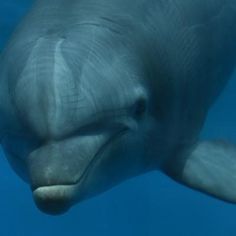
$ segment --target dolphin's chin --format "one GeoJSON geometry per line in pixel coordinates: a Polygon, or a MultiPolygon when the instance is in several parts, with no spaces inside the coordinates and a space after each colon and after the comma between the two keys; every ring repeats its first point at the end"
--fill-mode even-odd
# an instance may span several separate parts
{"type": "Polygon", "coordinates": [[[75,185],[55,185],[53,186],[47,186],[39,187],[33,191],[33,196],[37,207],[42,211],[47,214],[53,215],[57,215],[62,214],[69,210],[69,209],[72,204],[73,200],[75,196],[75,185]]]}

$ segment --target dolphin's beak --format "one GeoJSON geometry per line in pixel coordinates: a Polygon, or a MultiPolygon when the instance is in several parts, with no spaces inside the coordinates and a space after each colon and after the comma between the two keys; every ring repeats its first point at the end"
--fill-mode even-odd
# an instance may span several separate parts
{"type": "Polygon", "coordinates": [[[64,213],[70,208],[72,200],[74,199],[75,193],[75,186],[73,185],[57,185],[53,186],[48,186],[40,187],[34,190],[33,193],[34,200],[38,208],[42,211],[48,214],[55,215],[61,214],[64,213]]]}
{"type": "Polygon", "coordinates": [[[108,149],[111,143],[125,134],[127,129],[122,128],[115,132],[110,132],[99,134],[82,136],[78,136],[62,140],[49,143],[31,152],[27,160],[27,165],[31,187],[35,203],[40,210],[48,214],[60,214],[65,212],[76,202],[84,198],[87,193],[87,186],[85,186],[84,182],[90,172],[102,158],[104,151],[108,149]]]}

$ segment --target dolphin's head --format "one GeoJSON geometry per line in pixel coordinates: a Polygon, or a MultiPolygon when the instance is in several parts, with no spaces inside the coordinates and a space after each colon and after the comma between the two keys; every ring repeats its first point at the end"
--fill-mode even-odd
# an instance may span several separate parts
{"type": "Polygon", "coordinates": [[[12,71],[10,87],[12,92],[11,97],[15,112],[23,128],[17,135],[12,134],[6,135],[5,147],[11,155],[11,161],[18,171],[21,167],[27,171],[27,178],[30,184],[36,204],[42,211],[51,214],[57,214],[65,212],[75,203],[104,191],[128,178],[147,171],[151,165],[148,157],[150,150],[148,144],[152,145],[152,120],[148,112],[150,104],[147,88],[134,56],[125,52],[120,45],[112,45],[117,47],[115,53],[109,47],[100,49],[99,41],[92,47],[86,48],[87,43],[80,48],[73,48],[66,39],[40,38],[30,50],[22,68],[18,74],[17,80],[13,79],[16,75],[12,71]],[[12,147],[13,143],[19,146],[17,148],[12,147]],[[17,164],[20,158],[21,166],[17,164]]]}

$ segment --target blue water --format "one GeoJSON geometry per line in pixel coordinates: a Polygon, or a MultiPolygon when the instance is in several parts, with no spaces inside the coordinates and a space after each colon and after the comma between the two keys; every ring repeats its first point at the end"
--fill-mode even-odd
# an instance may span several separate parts
{"type": "MultiPolygon", "coordinates": [[[[0,236],[47,236],[51,235],[62,236],[72,236],[76,235],[83,236],[161,236],[207,236],[211,235],[218,236],[236,236],[236,206],[219,201],[184,187],[174,182],[167,177],[159,173],[152,173],[130,180],[115,188],[95,198],[79,204],[66,214],[58,217],[52,217],[43,214],[36,209],[31,197],[31,193],[28,188],[12,171],[5,160],[2,154],[0,160],[0,236]]],[[[235,108],[236,94],[236,76],[234,76],[223,93],[209,113],[208,119],[202,133],[202,138],[223,137],[236,143],[236,112],[235,108]]],[[[21,17],[29,7],[32,1],[27,0],[0,0],[0,50],[2,48],[17,23],[21,17]]]]}

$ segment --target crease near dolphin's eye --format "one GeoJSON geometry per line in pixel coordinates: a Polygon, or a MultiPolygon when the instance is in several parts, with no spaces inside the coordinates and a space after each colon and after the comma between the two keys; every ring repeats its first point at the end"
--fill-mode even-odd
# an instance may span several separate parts
{"type": "Polygon", "coordinates": [[[147,103],[146,99],[142,97],[143,98],[139,98],[135,103],[133,106],[133,114],[136,119],[141,119],[144,115],[146,113],[147,107],[147,103]]]}

